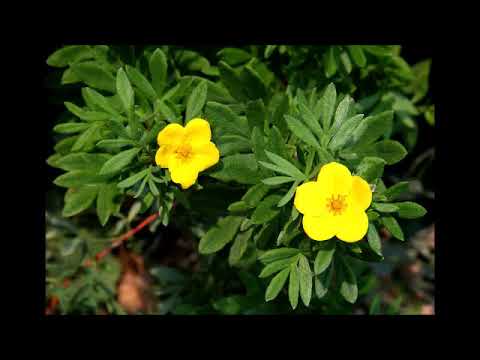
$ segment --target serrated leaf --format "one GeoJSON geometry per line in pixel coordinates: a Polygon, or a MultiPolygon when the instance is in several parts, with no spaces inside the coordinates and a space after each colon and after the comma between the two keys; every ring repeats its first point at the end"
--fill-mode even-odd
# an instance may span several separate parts
{"type": "Polygon", "coordinates": [[[139,148],[134,148],[127,150],[123,151],[117,154],[107,161],[102,167],[99,174],[101,175],[106,174],[110,174],[119,171],[128,165],[135,157],[141,149],[139,148]]]}
{"type": "Polygon", "coordinates": [[[382,247],[380,237],[374,225],[370,222],[368,228],[367,236],[368,240],[368,243],[372,250],[380,256],[383,256],[382,251],[382,247]]]}
{"type": "Polygon", "coordinates": [[[316,148],[320,147],[318,141],[310,130],[299,120],[289,115],[285,115],[284,117],[288,127],[298,138],[302,140],[306,143],[316,148]]]}
{"type": "Polygon", "coordinates": [[[62,213],[63,217],[69,217],[77,214],[86,209],[90,207],[94,200],[97,195],[97,187],[88,185],[86,186],[82,186],[78,188],[68,191],[65,196],[65,204],[62,213]]]}
{"type": "Polygon", "coordinates": [[[265,295],[265,301],[270,301],[276,298],[283,287],[288,277],[290,270],[289,266],[283,270],[276,275],[271,281],[268,286],[265,295]]]}
{"type": "Polygon", "coordinates": [[[402,230],[396,219],[390,216],[388,216],[382,218],[382,222],[392,235],[396,238],[402,241],[404,241],[404,235],[402,230]]]}
{"type": "Polygon", "coordinates": [[[330,266],[333,256],[335,252],[336,244],[334,240],[328,240],[330,241],[325,241],[321,243],[318,251],[314,261],[314,272],[317,276],[322,273],[330,266]]]}
{"type": "Polygon", "coordinates": [[[165,55],[161,49],[157,48],[150,57],[149,62],[149,68],[152,79],[152,86],[156,92],[158,97],[160,97],[166,84],[167,72],[168,65],[167,60],[165,55]]]}

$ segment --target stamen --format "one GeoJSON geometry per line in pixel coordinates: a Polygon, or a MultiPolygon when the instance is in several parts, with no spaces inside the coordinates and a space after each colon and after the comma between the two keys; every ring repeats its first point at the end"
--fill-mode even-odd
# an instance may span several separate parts
{"type": "Polygon", "coordinates": [[[327,200],[327,204],[326,204],[328,211],[334,215],[339,215],[343,213],[347,207],[346,199],[345,195],[333,195],[327,200]]]}

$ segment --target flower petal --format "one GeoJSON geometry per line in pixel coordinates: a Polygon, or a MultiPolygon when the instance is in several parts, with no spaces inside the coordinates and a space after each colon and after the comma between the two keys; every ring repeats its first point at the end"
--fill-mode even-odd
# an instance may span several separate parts
{"type": "Polygon", "coordinates": [[[294,205],[299,212],[303,214],[316,215],[323,215],[326,211],[326,199],[327,195],[321,187],[318,182],[307,182],[297,187],[294,200],[294,205]]]}
{"type": "Polygon", "coordinates": [[[327,240],[335,236],[338,229],[337,221],[336,217],[325,214],[326,215],[320,216],[304,215],[302,222],[304,231],[311,239],[319,241],[327,240]]]}
{"type": "Polygon", "coordinates": [[[187,189],[195,183],[198,177],[198,169],[192,162],[184,163],[175,159],[171,159],[169,166],[170,176],[173,182],[181,185],[183,189],[187,189]]]}
{"type": "Polygon", "coordinates": [[[198,145],[193,148],[194,155],[192,160],[199,171],[203,171],[219,162],[220,153],[218,149],[213,142],[209,142],[203,145],[198,145]]]}
{"type": "Polygon", "coordinates": [[[159,145],[171,145],[180,143],[184,139],[186,132],[184,127],[179,124],[174,123],[168,125],[160,131],[157,137],[157,141],[159,145]]]}
{"type": "Polygon", "coordinates": [[[357,209],[345,212],[347,213],[338,217],[338,226],[336,236],[341,240],[347,242],[355,242],[360,240],[366,235],[368,228],[368,218],[365,211],[361,211],[357,209]]]}
{"type": "Polygon", "coordinates": [[[162,145],[157,151],[155,157],[155,161],[157,165],[163,168],[167,168],[169,160],[173,152],[174,147],[170,145],[162,145]]]}
{"type": "Polygon", "coordinates": [[[351,197],[356,204],[360,209],[364,211],[370,206],[372,199],[372,192],[369,185],[365,180],[358,176],[352,176],[352,186],[351,197]]]}
{"type": "Polygon", "coordinates": [[[345,166],[341,164],[335,162],[331,162],[321,167],[317,180],[321,187],[326,191],[331,194],[341,194],[346,195],[350,193],[352,185],[352,178],[350,170],[345,166]]]}
{"type": "Polygon", "coordinates": [[[189,121],[186,125],[185,129],[186,137],[186,141],[190,143],[193,147],[209,143],[211,139],[211,131],[209,123],[205,120],[200,118],[196,118],[189,121]]]}

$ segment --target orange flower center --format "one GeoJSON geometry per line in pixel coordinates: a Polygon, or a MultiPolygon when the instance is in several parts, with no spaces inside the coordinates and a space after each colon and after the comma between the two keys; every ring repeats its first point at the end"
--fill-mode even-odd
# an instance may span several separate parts
{"type": "Polygon", "coordinates": [[[192,155],[192,147],[188,144],[181,144],[175,151],[176,157],[184,161],[186,161],[190,159],[192,155]]]}
{"type": "Polygon", "coordinates": [[[345,210],[347,208],[346,197],[345,195],[332,195],[327,201],[326,205],[329,212],[334,215],[341,215],[345,210]]]}

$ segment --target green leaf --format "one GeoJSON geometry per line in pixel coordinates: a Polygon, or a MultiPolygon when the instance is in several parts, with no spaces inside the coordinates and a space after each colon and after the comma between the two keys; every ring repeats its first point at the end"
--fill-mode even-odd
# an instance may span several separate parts
{"type": "Polygon", "coordinates": [[[208,102],[205,108],[206,117],[211,123],[215,134],[217,135],[236,134],[244,137],[248,139],[249,135],[248,123],[246,122],[243,123],[237,115],[227,106],[219,103],[213,102],[208,102]]]}
{"type": "Polygon", "coordinates": [[[124,180],[119,182],[117,186],[120,188],[127,188],[134,185],[135,184],[139,181],[143,179],[148,173],[150,169],[147,168],[131,176],[124,180]]]}
{"type": "Polygon", "coordinates": [[[340,269],[341,273],[340,280],[341,278],[340,287],[340,292],[344,299],[350,303],[355,303],[358,295],[358,290],[356,277],[354,273],[344,258],[342,256],[340,263],[340,269]]]}
{"type": "Polygon", "coordinates": [[[380,313],[380,295],[378,294],[376,294],[372,300],[369,310],[369,315],[376,315],[380,313]]]}
{"type": "Polygon", "coordinates": [[[155,196],[159,196],[160,194],[160,193],[156,185],[151,176],[150,176],[147,181],[148,181],[148,185],[151,193],[155,196]]]}
{"type": "Polygon", "coordinates": [[[300,252],[300,250],[296,248],[290,248],[282,247],[284,248],[279,248],[267,251],[260,256],[259,259],[262,263],[266,264],[270,264],[271,263],[298,255],[300,252]]]}
{"type": "Polygon", "coordinates": [[[91,111],[87,111],[70,102],[64,102],[64,104],[71,113],[75,115],[79,118],[83,120],[91,122],[94,121],[103,121],[108,119],[112,116],[108,114],[103,112],[91,111]]]}
{"type": "Polygon", "coordinates": [[[396,238],[402,241],[404,241],[404,235],[402,230],[396,219],[390,216],[382,218],[382,222],[392,235],[396,238]]]}
{"type": "Polygon", "coordinates": [[[294,182],[288,191],[279,201],[277,205],[277,207],[282,207],[290,201],[293,197],[295,193],[296,188],[298,187],[299,182],[298,180],[294,182]]]}
{"type": "Polygon", "coordinates": [[[300,181],[304,180],[306,177],[301,171],[288,161],[277,155],[271,152],[267,151],[265,151],[266,154],[269,159],[280,168],[283,172],[300,181]]]}
{"type": "Polygon", "coordinates": [[[124,70],[120,68],[117,73],[116,82],[116,88],[122,104],[126,112],[130,114],[132,112],[134,103],[134,92],[129,80],[124,70]]]}
{"type": "Polygon", "coordinates": [[[243,184],[257,184],[260,180],[260,176],[259,178],[257,163],[253,154],[235,154],[237,155],[232,155],[222,158],[218,169],[209,174],[210,176],[216,179],[227,182],[228,181],[234,181],[243,184]]]}
{"type": "Polygon", "coordinates": [[[201,239],[199,243],[199,252],[202,254],[208,254],[216,252],[220,250],[228,243],[232,241],[240,225],[243,220],[243,217],[235,216],[227,216],[219,220],[216,225],[211,228],[201,239]]]}
{"type": "Polygon", "coordinates": [[[351,107],[353,103],[353,99],[348,95],[346,95],[339,104],[336,110],[334,118],[334,121],[331,128],[332,132],[333,133],[337,132],[344,123],[347,118],[348,115],[351,107]]]}
{"type": "Polygon", "coordinates": [[[97,89],[109,91],[113,93],[115,92],[115,80],[114,76],[98,63],[95,61],[86,61],[88,62],[83,62],[72,64],[71,68],[75,75],[82,81],[89,86],[97,89]]]}
{"type": "Polygon", "coordinates": [[[131,140],[125,139],[106,139],[108,140],[103,140],[99,141],[96,145],[97,147],[104,148],[112,150],[115,150],[124,146],[131,146],[135,145],[135,142],[131,140]]]}
{"type": "Polygon", "coordinates": [[[394,204],[398,209],[398,213],[399,217],[403,218],[412,219],[421,217],[425,215],[427,211],[424,207],[414,202],[408,201],[404,202],[398,202],[394,204]]]}
{"type": "Polygon", "coordinates": [[[84,123],[63,123],[55,126],[53,129],[55,132],[68,134],[81,132],[87,129],[92,124],[84,123]]]}
{"type": "Polygon", "coordinates": [[[245,194],[242,198],[242,199],[248,206],[253,207],[257,206],[263,198],[269,191],[269,187],[264,185],[260,183],[251,187],[245,194]]]}
{"type": "Polygon", "coordinates": [[[253,130],[256,126],[263,133],[264,128],[267,116],[266,110],[262,99],[258,99],[254,101],[250,101],[247,105],[247,109],[246,112],[248,124],[249,124],[249,128],[253,130]]]}
{"type": "Polygon", "coordinates": [[[326,241],[319,244],[320,247],[315,258],[314,263],[314,274],[318,275],[324,272],[328,268],[331,263],[334,253],[335,253],[336,243],[333,239],[329,241],[326,241]]]}
{"type": "Polygon", "coordinates": [[[335,86],[332,82],[326,88],[323,95],[318,101],[314,112],[319,115],[321,120],[324,132],[329,130],[333,114],[334,114],[337,95],[335,86]]]}
{"type": "Polygon", "coordinates": [[[102,123],[94,123],[90,125],[90,127],[81,134],[72,146],[71,151],[74,152],[84,149],[88,148],[91,145],[98,139],[99,131],[100,127],[104,126],[103,125],[102,123]]]}
{"type": "Polygon", "coordinates": [[[99,219],[102,226],[105,226],[111,214],[115,211],[116,205],[114,202],[114,198],[118,193],[117,187],[112,183],[108,184],[103,184],[99,189],[97,200],[97,214],[99,219]]]}
{"type": "Polygon", "coordinates": [[[192,92],[188,99],[186,107],[186,120],[187,122],[201,114],[201,110],[202,110],[205,104],[207,96],[207,83],[202,80],[192,92]]]}
{"type": "Polygon", "coordinates": [[[374,224],[370,223],[369,223],[367,235],[368,241],[368,243],[371,249],[380,256],[383,256],[382,251],[382,247],[380,238],[378,233],[374,224]]]}
{"type": "Polygon", "coordinates": [[[248,94],[248,98],[253,100],[255,99],[262,98],[266,96],[267,92],[265,85],[257,72],[248,64],[244,66],[240,74],[241,82],[242,80],[244,88],[248,94]]]}
{"type": "Polygon", "coordinates": [[[366,58],[362,48],[360,45],[353,45],[351,46],[347,46],[347,49],[352,59],[356,65],[360,67],[364,67],[366,64],[366,58]]]}
{"type": "Polygon", "coordinates": [[[298,267],[299,273],[300,291],[300,295],[305,306],[309,306],[311,298],[312,292],[312,275],[309,263],[307,258],[302,254],[300,254],[299,259],[298,267]]]}
{"type": "Polygon", "coordinates": [[[374,180],[381,177],[383,174],[385,162],[383,159],[375,157],[364,157],[356,169],[356,175],[361,177],[365,180],[370,183],[374,180]]]}
{"type": "Polygon", "coordinates": [[[273,177],[267,178],[262,180],[262,183],[267,184],[265,185],[273,186],[281,184],[295,181],[295,179],[291,177],[287,176],[276,176],[278,177],[273,177]]]}
{"type": "Polygon", "coordinates": [[[350,74],[352,70],[352,64],[349,56],[347,52],[343,51],[342,51],[339,56],[341,62],[347,74],[350,74]]]}
{"type": "Polygon", "coordinates": [[[252,55],[244,50],[236,48],[224,48],[217,53],[217,54],[220,58],[231,66],[236,66],[244,63],[251,59],[252,55]]]}
{"type": "Polygon", "coordinates": [[[160,100],[158,100],[156,104],[157,104],[158,109],[162,115],[165,119],[166,120],[171,123],[178,123],[182,121],[177,117],[177,116],[175,112],[164,102],[160,100]]]}
{"type": "Polygon", "coordinates": [[[139,91],[142,94],[146,97],[153,103],[157,98],[156,92],[150,83],[144,75],[139,71],[135,68],[128,65],[126,65],[126,71],[129,78],[133,84],[139,91]]]}
{"type": "Polygon", "coordinates": [[[301,115],[304,122],[313,133],[320,137],[321,136],[323,135],[323,131],[318,121],[320,119],[307,107],[306,103],[300,102],[298,105],[300,112],[301,115]]]}
{"type": "Polygon", "coordinates": [[[361,151],[361,155],[366,156],[373,156],[381,158],[385,160],[388,165],[391,165],[396,163],[403,159],[407,154],[406,148],[397,141],[389,140],[382,140],[371,145],[367,148],[361,151]]]}
{"type": "Polygon", "coordinates": [[[106,174],[110,174],[119,171],[128,165],[135,157],[141,149],[139,148],[134,148],[127,150],[123,151],[117,154],[107,161],[102,167],[100,171],[100,175],[106,174]]]}
{"type": "Polygon", "coordinates": [[[402,181],[390,187],[386,190],[384,194],[387,198],[390,201],[397,200],[400,195],[409,190],[409,182],[407,181],[402,181]]]}
{"type": "Polygon", "coordinates": [[[251,218],[252,223],[257,224],[262,224],[267,222],[271,220],[279,214],[280,210],[276,205],[282,196],[275,194],[268,196],[257,206],[252,215],[251,218]]]}
{"type": "Polygon", "coordinates": [[[283,287],[288,277],[290,270],[290,268],[285,268],[285,269],[278,273],[271,281],[268,287],[267,288],[265,296],[265,301],[270,301],[276,298],[283,287]]]}
{"type": "Polygon", "coordinates": [[[315,292],[318,299],[320,299],[324,297],[328,291],[332,279],[333,271],[333,266],[330,266],[328,269],[321,274],[317,276],[315,276],[314,281],[315,292]]]}
{"type": "Polygon", "coordinates": [[[334,50],[335,50],[333,46],[330,46],[326,53],[325,52],[324,60],[325,64],[324,68],[325,72],[325,76],[328,78],[332,77],[337,71],[337,64],[336,62],[334,50]]]}
{"type": "Polygon", "coordinates": [[[276,47],[277,49],[277,45],[267,45],[264,52],[264,56],[265,58],[269,58],[275,49],[276,47]]]}
{"type": "Polygon", "coordinates": [[[239,233],[236,237],[230,250],[229,256],[228,260],[230,265],[236,264],[241,258],[244,254],[247,249],[248,243],[253,231],[253,228],[251,228],[244,232],[239,233]]]}
{"type": "Polygon", "coordinates": [[[167,70],[168,66],[166,57],[161,49],[157,48],[150,57],[149,62],[149,68],[152,79],[152,86],[156,92],[159,97],[160,97],[164,88],[166,84],[167,74],[167,70]]]}
{"type": "Polygon", "coordinates": [[[297,308],[298,303],[300,284],[300,280],[299,271],[296,263],[294,263],[290,265],[290,272],[289,283],[288,294],[290,303],[293,309],[297,308]]]}
{"type": "Polygon", "coordinates": [[[396,204],[378,203],[373,203],[372,206],[375,209],[381,212],[386,213],[395,212],[399,210],[399,208],[396,204]]]}
{"type": "Polygon", "coordinates": [[[101,167],[112,155],[106,154],[101,154],[79,153],[71,153],[67,155],[60,158],[55,162],[56,166],[64,170],[70,171],[81,170],[89,171],[93,172],[98,171],[101,167]]]}
{"type": "Polygon", "coordinates": [[[73,189],[67,192],[65,196],[65,204],[62,213],[63,217],[69,217],[77,214],[86,209],[90,207],[94,200],[97,195],[97,186],[90,186],[82,186],[76,189],[73,189]]]}
{"type": "Polygon", "coordinates": [[[68,188],[72,187],[76,187],[89,184],[95,184],[103,182],[106,178],[102,176],[99,176],[96,172],[88,170],[89,171],[79,170],[71,171],[66,173],[59,176],[53,181],[55,185],[68,188]]]}
{"type": "Polygon", "coordinates": [[[69,65],[83,60],[93,58],[94,54],[90,46],[84,45],[71,45],[69,46],[65,46],[60,49],[56,51],[48,57],[47,62],[48,65],[54,67],[65,67],[69,65]]]}
{"type": "Polygon", "coordinates": [[[289,258],[282,259],[272,262],[265,266],[259,275],[260,278],[265,278],[289,266],[294,262],[296,263],[297,258],[295,257],[287,257],[289,258]]]}
{"type": "Polygon", "coordinates": [[[333,151],[340,149],[348,144],[348,143],[351,138],[353,132],[358,126],[362,120],[364,115],[362,114],[358,114],[344,121],[338,130],[334,135],[330,141],[329,146],[333,151]]]}
{"type": "Polygon", "coordinates": [[[117,118],[121,119],[122,117],[119,113],[103,95],[92,89],[88,88],[86,88],[84,92],[85,94],[95,106],[112,115],[117,118]]]}
{"type": "Polygon", "coordinates": [[[306,143],[316,148],[321,147],[317,140],[309,129],[299,120],[289,115],[285,115],[284,117],[289,128],[298,138],[302,140],[306,143]]]}
{"type": "Polygon", "coordinates": [[[393,115],[393,111],[389,110],[373,116],[370,116],[364,119],[353,132],[351,145],[357,148],[372,143],[380,137],[384,135],[392,126],[393,115]]]}
{"type": "Polygon", "coordinates": [[[220,61],[218,65],[219,67],[221,81],[228,90],[231,95],[237,100],[241,102],[245,102],[249,100],[249,98],[241,78],[237,72],[226,63],[224,61],[220,61]]]}
{"type": "Polygon", "coordinates": [[[62,75],[61,82],[62,85],[77,83],[81,81],[75,74],[72,70],[71,68],[67,68],[63,73],[62,75]]]}

